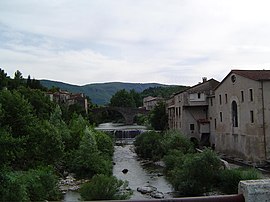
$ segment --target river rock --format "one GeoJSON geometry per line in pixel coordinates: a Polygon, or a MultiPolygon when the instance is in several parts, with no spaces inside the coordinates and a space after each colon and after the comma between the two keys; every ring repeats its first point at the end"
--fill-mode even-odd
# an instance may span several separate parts
{"type": "Polygon", "coordinates": [[[161,199],[164,198],[164,194],[161,192],[158,191],[154,191],[150,193],[150,196],[157,199],[161,199]]]}
{"type": "Polygon", "coordinates": [[[128,171],[128,169],[123,169],[122,171],[125,175],[128,171]]]}
{"type": "Polygon", "coordinates": [[[145,194],[153,192],[157,190],[157,188],[152,186],[141,186],[143,187],[139,187],[138,186],[137,191],[143,194],[145,194]]]}

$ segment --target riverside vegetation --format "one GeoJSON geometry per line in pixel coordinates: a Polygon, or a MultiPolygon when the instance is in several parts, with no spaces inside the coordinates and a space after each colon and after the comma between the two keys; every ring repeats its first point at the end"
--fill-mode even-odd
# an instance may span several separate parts
{"type": "Polygon", "coordinates": [[[227,194],[237,194],[237,187],[240,180],[248,180],[260,178],[260,173],[254,169],[224,169],[219,158],[212,150],[208,149],[201,153],[197,153],[192,142],[177,131],[166,131],[161,133],[153,131],[149,131],[137,136],[134,144],[135,146],[135,150],[139,157],[155,161],[163,160],[165,164],[165,173],[167,178],[174,188],[178,192],[180,196],[197,196],[207,194],[211,194],[211,192],[215,192],[227,194]]]}
{"type": "Polygon", "coordinates": [[[9,78],[4,70],[0,69],[0,176],[0,201],[29,201],[60,200],[62,196],[59,191],[58,182],[60,177],[67,173],[73,173],[79,178],[85,178],[90,179],[89,183],[82,186],[81,191],[83,200],[113,199],[119,199],[128,198],[128,194],[119,192],[120,188],[127,184],[112,176],[113,138],[104,133],[95,131],[89,123],[86,115],[73,110],[65,105],[59,105],[50,101],[44,92],[44,88],[37,80],[29,78],[24,80],[20,71],[15,72],[14,79],[9,78]],[[91,189],[92,196],[85,194],[91,189]],[[106,180],[106,191],[102,184],[106,180]],[[98,184],[97,188],[92,183],[98,184]]]}

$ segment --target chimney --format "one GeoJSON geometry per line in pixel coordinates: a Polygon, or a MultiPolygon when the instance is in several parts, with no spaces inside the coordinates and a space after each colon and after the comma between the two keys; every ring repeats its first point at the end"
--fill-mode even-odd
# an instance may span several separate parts
{"type": "Polygon", "coordinates": [[[204,84],[207,80],[207,77],[203,77],[202,79],[204,84]]]}

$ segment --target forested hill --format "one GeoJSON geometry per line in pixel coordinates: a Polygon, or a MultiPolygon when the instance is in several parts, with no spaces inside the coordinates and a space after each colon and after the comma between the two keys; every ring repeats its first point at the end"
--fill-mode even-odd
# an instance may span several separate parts
{"type": "Polygon", "coordinates": [[[59,82],[48,80],[41,80],[41,84],[46,87],[49,88],[53,87],[58,87],[63,90],[66,90],[70,92],[80,92],[84,93],[91,98],[91,99],[94,104],[102,105],[107,104],[109,103],[112,96],[113,95],[118,91],[124,89],[128,91],[134,89],[136,92],[141,93],[145,90],[151,88],[151,89],[155,89],[161,87],[170,87],[170,85],[166,85],[155,83],[131,83],[113,82],[105,83],[89,84],[81,86],[68,84],[67,83],[59,82]]]}

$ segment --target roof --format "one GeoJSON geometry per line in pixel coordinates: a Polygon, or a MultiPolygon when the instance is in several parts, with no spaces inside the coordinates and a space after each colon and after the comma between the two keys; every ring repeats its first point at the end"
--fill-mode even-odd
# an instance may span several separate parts
{"type": "Polygon", "coordinates": [[[270,80],[270,70],[232,70],[231,73],[233,73],[250,79],[258,81],[265,80],[270,80]]]}
{"type": "Polygon", "coordinates": [[[239,70],[233,69],[235,70],[231,70],[231,71],[220,83],[216,88],[215,91],[231,74],[235,74],[252,80],[259,81],[265,81],[270,80],[270,70],[239,70]]]}
{"type": "Polygon", "coordinates": [[[219,81],[216,80],[212,78],[203,82],[201,82],[193,86],[181,91],[177,93],[173,94],[173,96],[175,96],[184,92],[193,93],[206,92],[212,90],[213,90],[219,85],[219,81]]]}

